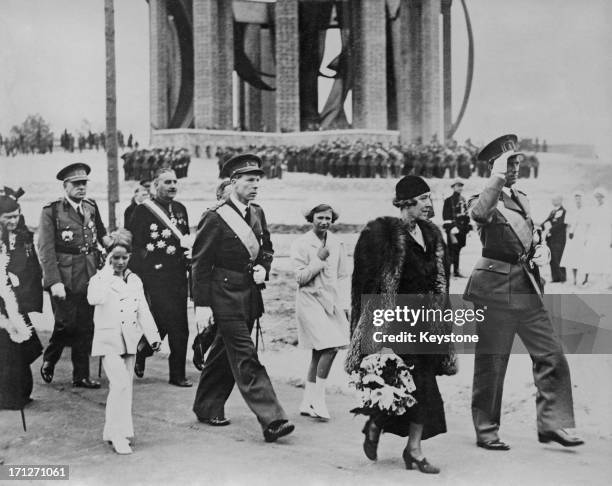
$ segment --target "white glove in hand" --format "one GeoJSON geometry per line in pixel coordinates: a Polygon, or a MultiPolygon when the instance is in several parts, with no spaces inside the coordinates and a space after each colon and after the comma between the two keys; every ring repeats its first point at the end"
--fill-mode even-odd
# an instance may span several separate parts
{"type": "Polygon", "coordinates": [[[66,293],[64,285],[60,282],[57,283],[52,285],[50,288],[51,293],[52,297],[57,298],[63,301],[66,297],[66,293]]]}
{"type": "Polygon", "coordinates": [[[212,309],[209,307],[195,307],[195,317],[196,323],[199,329],[203,330],[207,328],[212,325],[213,321],[212,316],[212,309]]]}
{"type": "Polygon", "coordinates": [[[265,283],[266,271],[264,267],[260,265],[256,265],[253,269],[253,279],[256,284],[261,284],[265,283]]]}
{"type": "Polygon", "coordinates": [[[499,175],[505,178],[507,171],[507,159],[508,158],[503,155],[496,159],[493,165],[491,170],[491,174],[494,175],[494,174],[499,175]]]}
{"type": "Polygon", "coordinates": [[[10,272],[7,272],[8,274],[9,279],[11,283],[12,287],[17,287],[20,285],[20,281],[17,275],[14,274],[10,272]]]}
{"type": "Polygon", "coordinates": [[[535,248],[534,254],[532,258],[533,263],[541,267],[542,266],[547,265],[550,261],[551,256],[550,253],[550,249],[545,245],[537,245],[535,248]]]}
{"type": "Polygon", "coordinates": [[[191,238],[190,235],[183,235],[180,239],[180,246],[185,249],[190,250],[192,249],[193,243],[191,238]]]}
{"type": "Polygon", "coordinates": [[[458,234],[459,232],[458,228],[457,227],[453,227],[450,231],[451,234],[454,235],[458,234]]]}

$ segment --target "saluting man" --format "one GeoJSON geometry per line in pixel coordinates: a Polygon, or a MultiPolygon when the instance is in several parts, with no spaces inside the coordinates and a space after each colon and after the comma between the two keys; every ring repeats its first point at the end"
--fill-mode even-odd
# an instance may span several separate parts
{"type": "Polygon", "coordinates": [[[225,416],[224,406],[236,382],[244,399],[255,414],[263,430],[265,441],[272,442],[294,431],[294,425],[288,422],[285,412],[279,403],[265,368],[260,362],[251,335],[255,320],[263,314],[263,303],[260,290],[269,274],[273,253],[273,249],[262,208],[252,202],[257,195],[260,178],[263,174],[260,158],[252,154],[241,154],[230,159],[223,165],[222,174],[231,180],[231,196],[216,207],[205,212],[199,225],[193,248],[193,297],[196,308],[196,320],[201,329],[209,326],[211,313],[217,326],[217,334],[203,368],[193,408],[198,420],[213,426],[223,426],[231,423],[225,416]]]}
{"type": "MultiPolygon", "coordinates": [[[[187,343],[189,334],[187,316],[187,301],[188,289],[187,276],[190,254],[190,245],[187,240],[189,233],[189,225],[187,211],[184,205],[174,200],[177,194],[177,177],[173,170],[167,168],[159,170],[153,183],[154,195],[135,207],[130,223],[130,229],[133,234],[133,253],[129,268],[140,276],[153,316],[162,340],[167,334],[170,349],[169,362],[169,383],[181,387],[192,387],[192,382],[185,377],[187,343]]],[[[146,357],[151,356],[153,351],[144,339],[139,345],[135,363],[135,373],[139,378],[144,375],[146,357]]]]}
{"type": "Polygon", "coordinates": [[[482,149],[478,156],[479,160],[487,164],[491,174],[483,191],[468,202],[468,209],[477,227],[483,247],[482,258],[476,263],[463,297],[484,310],[485,321],[479,324],[474,367],[472,411],[478,446],[489,450],[504,451],[510,448],[499,436],[503,386],[510,352],[517,333],[532,358],[534,380],[537,390],[536,400],[538,439],[544,443],[553,441],[567,447],[581,445],[584,441],[568,434],[564,428],[574,428],[572,389],[568,364],[542,300],[542,288],[538,268],[549,262],[548,248],[536,240],[528,200],[525,194],[514,189],[523,154],[517,151],[517,135],[506,135],[495,140],[482,149]]]}
{"type": "Polygon", "coordinates": [[[91,170],[87,164],[75,163],[67,166],[57,173],[57,179],[63,182],[65,196],[45,206],[42,211],[39,227],[38,250],[42,268],[44,287],[50,291],[55,323],[48,347],[44,352],[41,375],[46,384],[52,381],[55,367],[65,346],[72,347],[71,357],[73,366],[73,387],[99,388],[100,384],[89,377],[89,358],[94,331],[93,308],[87,301],[87,289],[89,280],[97,270],[102,246],[108,246],[111,242],[100,216],[99,209],[93,200],[86,198],[88,176],[91,170]]]}

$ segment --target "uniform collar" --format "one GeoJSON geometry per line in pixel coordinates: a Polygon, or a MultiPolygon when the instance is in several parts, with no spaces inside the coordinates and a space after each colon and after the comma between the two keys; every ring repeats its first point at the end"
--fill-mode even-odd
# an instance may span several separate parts
{"type": "Polygon", "coordinates": [[[234,194],[230,194],[229,198],[233,204],[239,211],[243,216],[245,215],[247,210],[249,207],[248,203],[246,205],[238,200],[238,198],[236,198],[234,194]]]}
{"type": "Polygon", "coordinates": [[[77,203],[68,197],[66,195],[65,199],[78,213],[80,208],[80,211],[83,215],[83,206],[82,201],[81,199],[80,203],[77,203]]]}

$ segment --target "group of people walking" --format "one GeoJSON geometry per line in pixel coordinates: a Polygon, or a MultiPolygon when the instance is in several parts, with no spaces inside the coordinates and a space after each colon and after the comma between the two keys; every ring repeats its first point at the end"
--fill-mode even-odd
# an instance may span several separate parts
{"type": "MultiPolygon", "coordinates": [[[[76,163],[57,173],[67,195],[43,209],[38,246],[45,288],[51,292],[56,324],[40,370],[44,380],[50,383],[63,346],[73,346],[73,386],[95,389],[101,385],[89,378],[88,354],[101,355],[110,384],[103,439],[111,441],[117,453],[131,453],[132,373],[143,377],[146,357],[158,349],[163,336],[170,338],[169,383],[181,388],[193,385],[185,377],[188,271],[198,330],[215,333],[204,362],[192,410],[198,420],[211,426],[229,426],[224,406],[235,384],[260,425],[266,442],[273,442],[296,429],[278,399],[251,335],[264,311],[262,292],[269,278],[274,252],[263,209],[255,203],[263,171],[260,157],[245,152],[224,162],[221,173],[228,181],[219,193],[219,203],[205,211],[191,245],[186,207],[176,201],[177,176],[169,167],[159,171],[153,183],[153,197],[135,205],[125,229],[108,235],[99,218],[98,206],[86,197],[89,166],[76,163]],[[106,261],[100,260],[100,247],[106,247],[106,261]]],[[[444,308],[448,303],[450,272],[458,273],[458,254],[450,253],[440,230],[431,221],[431,191],[426,181],[418,175],[406,175],[397,182],[393,202],[400,216],[378,218],[364,226],[355,248],[353,275],[349,275],[345,244],[329,230],[339,217],[338,211],[324,200],[307,204],[303,215],[312,228],[292,244],[291,255],[297,284],[296,305],[299,344],[311,352],[300,413],[324,422],[332,418],[325,399],[326,381],[338,349],[348,347],[344,370],[354,372],[369,355],[394,352],[412,369],[415,402],[403,413],[392,413],[383,408],[372,408],[363,430],[365,456],[375,461],[382,431],[409,438],[402,454],[406,467],[435,475],[440,470],[425,457],[422,441],[447,431],[444,408],[436,376],[457,374],[457,357],[448,345],[426,354],[390,350],[375,339],[372,311],[362,300],[366,294],[417,296],[424,307],[444,308]]],[[[477,156],[491,171],[482,192],[466,202],[453,195],[445,209],[445,229],[450,245],[462,245],[458,235],[472,229],[463,216],[470,216],[483,244],[482,254],[467,283],[464,298],[478,309],[487,309],[487,321],[478,327],[472,406],[477,447],[502,452],[511,447],[499,437],[503,384],[513,338],[517,333],[531,354],[537,395],[538,441],[571,447],[584,443],[564,430],[574,427],[572,392],[568,365],[541,298],[544,289],[537,269],[549,262],[545,246],[534,239],[534,227],[526,195],[514,189],[523,155],[518,149],[516,136],[508,135],[492,141],[477,156]]],[[[415,326],[426,329],[428,323],[419,321],[415,326]]]]}

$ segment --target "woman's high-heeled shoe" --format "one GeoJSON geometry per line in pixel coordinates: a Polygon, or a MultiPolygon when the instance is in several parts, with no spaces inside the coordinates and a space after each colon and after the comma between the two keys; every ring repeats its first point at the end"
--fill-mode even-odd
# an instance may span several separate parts
{"type": "Polygon", "coordinates": [[[434,466],[428,462],[426,458],[421,459],[420,461],[414,458],[411,454],[408,449],[404,449],[402,456],[406,466],[406,469],[412,470],[415,464],[422,473],[431,474],[436,474],[440,473],[440,469],[438,467],[434,466]]]}
{"type": "Polygon", "coordinates": [[[365,454],[367,458],[373,461],[377,461],[377,449],[381,430],[374,424],[374,420],[370,418],[365,424],[362,431],[365,437],[364,439],[363,448],[365,454]],[[375,440],[370,436],[375,435],[375,440]],[[372,433],[373,427],[374,429],[374,433],[372,433]]]}

